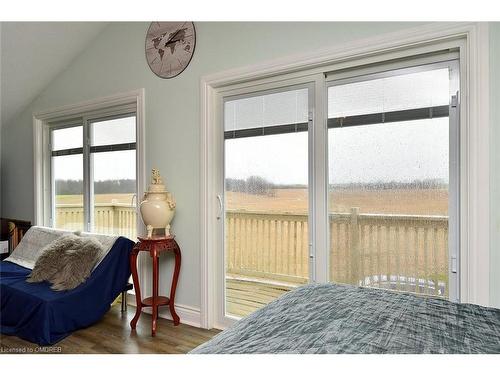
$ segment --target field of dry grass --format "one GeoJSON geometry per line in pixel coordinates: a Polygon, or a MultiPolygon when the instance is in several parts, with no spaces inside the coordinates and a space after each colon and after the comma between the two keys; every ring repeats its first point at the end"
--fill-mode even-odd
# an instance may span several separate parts
{"type": "MultiPolygon", "coordinates": [[[[96,203],[113,203],[111,202],[126,204],[131,204],[134,194],[95,194],[95,199],[96,203]]],[[[83,205],[83,195],[56,195],[56,204],[66,204],[83,205]]]]}
{"type": "MultiPolygon", "coordinates": [[[[361,213],[400,214],[427,215],[448,215],[448,192],[444,189],[430,189],[408,190],[338,190],[330,193],[330,212],[349,212],[351,207],[359,207],[361,213]]],[[[226,192],[226,199],[227,209],[242,209],[250,211],[262,211],[299,213],[306,214],[308,206],[308,195],[306,189],[276,189],[273,196],[256,195],[237,192],[226,192]]],[[[95,199],[96,203],[114,203],[128,204],[132,202],[133,194],[96,194],[95,199]]],[[[56,204],[83,204],[83,196],[74,195],[57,195],[56,204]]]]}
{"type": "MultiPolygon", "coordinates": [[[[400,214],[427,215],[448,215],[448,191],[443,189],[402,190],[347,190],[330,192],[330,212],[349,212],[351,207],[359,207],[361,213],[400,214]]],[[[306,214],[308,206],[308,195],[306,189],[276,189],[274,196],[253,195],[239,192],[226,192],[226,204],[229,209],[243,209],[251,211],[264,211],[298,213],[306,214]]]]}

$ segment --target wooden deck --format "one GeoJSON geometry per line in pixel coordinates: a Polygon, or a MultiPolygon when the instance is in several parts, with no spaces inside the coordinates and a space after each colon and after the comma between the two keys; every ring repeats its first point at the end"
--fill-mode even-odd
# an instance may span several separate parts
{"type": "MultiPolygon", "coordinates": [[[[244,317],[273,301],[285,293],[305,284],[306,283],[292,283],[268,279],[232,274],[226,275],[226,310],[228,315],[239,317],[244,317]]],[[[402,291],[424,295],[428,295],[428,282],[425,280],[420,280],[392,275],[383,275],[382,283],[365,284],[365,286],[387,289],[395,291],[402,291]],[[419,292],[415,292],[415,288],[419,288],[419,292]]],[[[440,296],[444,295],[445,284],[438,285],[441,291],[440,296]]]]}
{"type": "Polygon", "coordinates": [[[257,278],[245,278],[240,276],[228,275],[226,278],[226,289],[227,311],[230,315],[241,317],[246,316],[251,313],[271,302],[283,294],[297,287],[298,285],[257,278]]]}

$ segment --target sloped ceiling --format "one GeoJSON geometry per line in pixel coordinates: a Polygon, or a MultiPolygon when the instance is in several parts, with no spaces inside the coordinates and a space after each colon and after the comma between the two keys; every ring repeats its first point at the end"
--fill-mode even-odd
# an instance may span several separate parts
{"type": "Polygon", "coordinates": [[[1,71],[0,75],[1,83],[1,123],[4,125],[8,123],[40,94],[49,83],[68,66],[108,24],[103,22],[3,22],[1,26],[1,71]]]}

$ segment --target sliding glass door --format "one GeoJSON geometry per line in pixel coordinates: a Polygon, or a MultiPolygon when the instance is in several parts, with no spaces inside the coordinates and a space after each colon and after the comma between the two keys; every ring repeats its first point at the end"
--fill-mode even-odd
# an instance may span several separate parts
{"type": "Polygon", "coordinates": [[[285,292],[309,282],[309,166],[309,119],[310,91],[308,87],[293,87],[248,96],[227,98],[224,104],[224,196],[225,300],[226,315],[241,317],[245,316],[273,300],[285,292]]]}
{"type": "Polygon", "coordinates": [[[456,163],[458,140],[458,122],[450,119],[450,97],[458,90],[456,66],[453,61],[408,69],[390,71],[380,74],[358,76],[330,82],[328,89],[328,132],[330,263],[330,280],[336,282],[456,298],[456,289],[450,290],[450,282],[456,286],[456,254],[449,252],[450,218],[457,221],[458,189],[456,163]]]}
{"type": "Polygon", "coordinates": [[[459,88],[458,61],[446,54],[431,62],[407,61],[298,78],[294,81],[279,81],[267,92],[248,85],[225,91],[220,100],[219,180],[217,203],[219,207],[218,314],[222,327],[278,298],[283,293],[310,282],[332,282],[436,296],[458,301],[459,245],[459,88]],[[291,85],[300,80],[301,86],[291,85]]]}

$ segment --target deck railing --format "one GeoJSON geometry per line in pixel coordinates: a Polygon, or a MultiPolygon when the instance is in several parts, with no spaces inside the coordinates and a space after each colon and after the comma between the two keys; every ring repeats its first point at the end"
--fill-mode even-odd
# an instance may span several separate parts
{"type": "MultiPolygon", "coordinates": [[[[358,208],[353,208],[350,213],[333,213],[329,215],[330,245],[330,274],[333,281],[358,285],[372,286],[444,296],[448,295],[448,216],[426,216],[374,214],[360,214],[358,208]]],[[[226,265],[228,273],[298,284],[306,283],[309,275],[308,216],[299,214],[266,213],[237,210],[226,212],[226,265]]]]}
{"type": "MultiPolygon", "coordinates": [[[[132,239],[136,239],[136,223],[137,217],[135,207],[129,204],[117,203],[103,203],[94,205],[94,220],[93,218],[94,227],[93,231],[104,234],[118,234],[132,239]]],[[[56,227],[61,229],[76,230],[81,230],[84,222],[84,211],[82,205],[68,204],[58,204],[56,207],[56,227]]]]}
{"type": "MultiPolygon", "coordinates": [[[[330,274],[333,281],[358,285],[373,286],[444,296],[448,296],[448,216],[436,216],[372,214],[360,214],[358,208],[352,208],[350,213],[333,213],[329,215],[330,247],[330,274]]],[[[228,274],[251,278],[263,279],[285,284],[298,285],[309,282],[308,216],[303,214],[258,212],[239,210],[228,210],[226,214],[226,268],[228,274]]],[[[122,235],[135,239],[137,214],[134,207],[127,204],[95,204],[94,215],[95,232],[122,235]]],[[[83,222],[83,206],[62,204],[56,206],[56,227],[74,230],[80,229],[83,222]]]]}

